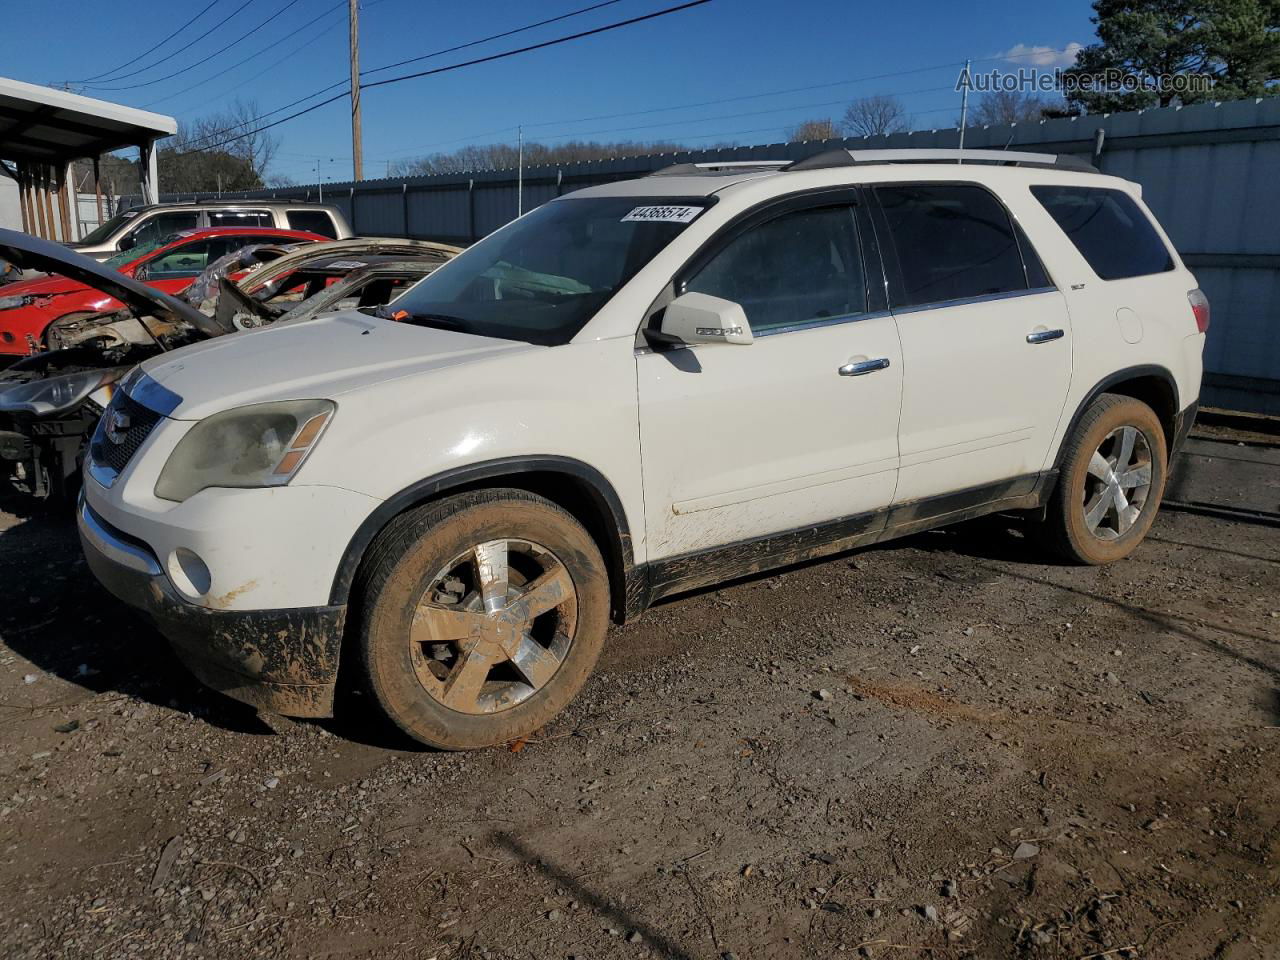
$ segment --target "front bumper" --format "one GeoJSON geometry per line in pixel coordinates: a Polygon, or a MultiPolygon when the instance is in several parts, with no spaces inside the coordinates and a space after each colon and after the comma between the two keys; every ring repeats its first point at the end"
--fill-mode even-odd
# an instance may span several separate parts
{"type": "Polygon", "coordinates": [[[122,601],[147,613],[167,639],[188,669],[205,685],[262,710],[298,717],[331,717],[346,611],[345,605],[262,610],[213,609],[188,602],[174,589],[151,548],[107,524],[82,498],[77,512],[80,538],[89,568],[106,589],[122,601]]]}

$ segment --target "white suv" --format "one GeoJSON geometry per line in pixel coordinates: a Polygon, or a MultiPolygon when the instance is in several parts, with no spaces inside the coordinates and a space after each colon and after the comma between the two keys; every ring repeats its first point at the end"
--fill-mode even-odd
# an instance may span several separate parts
{"type": "Polygon", "coordinates": [[[112,593],[148,611],[202,681],[268,711],[314,717],[331,713],[339,668],[358,676],[396,725],[427,744],[460,749],[505,742],[543,726],[577,693],[597,659],[610,617],[620,622],[671,593],[997,511],[1023,511],[1057,549],[1078,563],[1110,563],[1132,552],[1150,527],[1165,485],[1170,456],[1194,418],[1209,305],[1130,183],[1053,156],[1002,152],[835,152],[792,164],[673,168],[645,178],[583,190],[546,204],[489,236],[377,312],[354,311],[214,340],[146,361],[115,395],[90,446],[79,522],[89,565],[112,593]]]}

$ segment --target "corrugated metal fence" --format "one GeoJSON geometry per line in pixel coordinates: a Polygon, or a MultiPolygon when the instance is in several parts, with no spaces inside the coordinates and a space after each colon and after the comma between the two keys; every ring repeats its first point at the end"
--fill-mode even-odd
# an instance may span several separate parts
{"type": "MultiPolygon", "coordinates": [[[[1206,357],[1206,404],[1280,415],[1280,243],[1280,97],[966,130],[966,147],[1035,149],[1090,158],[1104,171],[1143,184],[1144,195],[1213,302],[1213,320],[1206,357]]],[[[343,209],[356,232],[468,243],[507,223],[517,212],[517,175],[512,170],[323,185],[323,199],[343,209]]],[[[868,138],[765,145],[529,168],[524,171],[525,210],[580,187],[632,178],[673,163],[757,159],[801,159],[823,150],[958,146],[958,131],[953,129],[868,138]]],[[[321,199],[316,185],[222,195],[249,198],[321,199]]],[[[166,200],[194,200],[192,195],[169,195],[166,200]]]]}

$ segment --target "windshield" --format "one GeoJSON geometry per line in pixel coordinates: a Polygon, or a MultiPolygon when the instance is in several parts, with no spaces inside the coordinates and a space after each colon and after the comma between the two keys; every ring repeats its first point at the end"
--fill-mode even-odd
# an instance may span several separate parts
{"type": "Polygon", "coordinates": [[[92,245],[104,242],[123,224],[137,215],[139,211],[135,210],[129,210],[118,213],[112,217],[77,242],[83,245],[92,245]]]}
{"type": "Polygon", "coordinates": [[[567,199],[550,202],[478,243],[407,291],[384,315],[402,315],[405,322],[444,327],[485,336],[548,345],[565,344],[633,276],[700,214],[708,201],[611,197],[567,199]]]}
{"type": "Polygon", "coordinates": [[[180,235],[175,234],[150,240],[138,244],[126,250],[121,251],[103,261],[104,264],[113,268],[118,268],[126,264],[131,263],[162,247],[180,239],[180,235]]]}

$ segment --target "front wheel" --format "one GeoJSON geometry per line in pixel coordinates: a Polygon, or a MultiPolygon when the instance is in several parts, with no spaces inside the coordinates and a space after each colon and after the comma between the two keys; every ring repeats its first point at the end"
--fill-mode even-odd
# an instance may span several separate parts
{"type": "Polygon", "coordinates": [[[1072,562],[1095,565],[1111,563],[1131,555],[1152,525],[1163,495],[1167,473],[1167,450],[1164,430],[1153,410],[1140,400],[1120,395],[1104,394],[1092,403],[1069,436],[1058,480],[1041,530],[1049,547],[1072,562]]]}
{"type": "Polygon", "coordinates": [[[556,716],[584,685],[603,645],[609,614],[609,585],[601,553],[587,531],[571,515],[545,499],[518,489],[469,492],[417,509],[397,518],[374,546],[363,579],[364,617],[360,625],[364,665],[369,688],[390,719],[407,734],[427,745],[444,749],[469,749],[501,744],[529,734],[556,716]]]}

